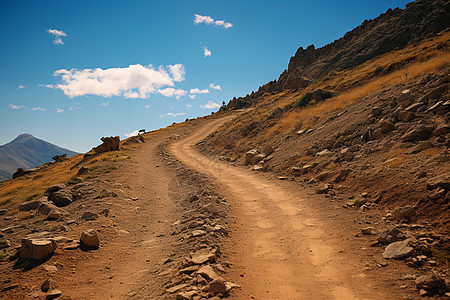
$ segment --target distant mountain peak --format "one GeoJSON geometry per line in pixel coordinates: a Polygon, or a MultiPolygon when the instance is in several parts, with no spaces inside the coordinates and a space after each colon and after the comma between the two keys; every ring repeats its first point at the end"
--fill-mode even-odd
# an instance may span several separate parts
{"type": "Polygon", "coordinates": [[[16,137],[12,142],[20,141],[26,139],[31,138],[35,138],[34,136],[28,133],[23,133],[25,134],[21,134],[16,137]]]}
{"type": "Polygon", "coordinates": [[[0,181],[10,179],[13,173],[19,168],[27,169],[36,167],[48,162],[52,161],[52,157],[65,154],[69,157],[76,155],[78,153],[58,146],[37,138],[27,132],[19,135],[12,141],[4,145],[0,146],[0,181]]]}

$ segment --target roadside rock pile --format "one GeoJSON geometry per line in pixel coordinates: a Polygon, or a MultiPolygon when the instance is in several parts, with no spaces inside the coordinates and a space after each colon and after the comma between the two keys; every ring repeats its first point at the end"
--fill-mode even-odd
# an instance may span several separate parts
{"type": "Polygon", "coordinates": [[[174,200],[183,212],[182,217],[172,224],[173,228],[171,235],[175,237],[177,241],[159,273],[162,276],[167,277],[168,281],[165,287],[166,299],[192,299],[223,298],[228,296],[231,289],[239,287],[238,285],[227,281],[224,277],[226,273],[226,268],[230,267],[229,263],[221,260],[220,241],[223,237],[228,235],[226,216],[229,206],[224,198],[220,197],[215,189],[208,181],[206,177],[186,168],[178,161],[172,158],[165,149],[166,145],[161,145],[159,149],[160,153],[170,166],[176,167],[176,178],[168,185],[171,190],[177,191],[176,195],[186,195],[174,200]]]}

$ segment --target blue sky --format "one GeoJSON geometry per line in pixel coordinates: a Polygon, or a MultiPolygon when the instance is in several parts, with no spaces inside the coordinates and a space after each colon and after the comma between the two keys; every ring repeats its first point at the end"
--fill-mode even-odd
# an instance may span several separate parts
{"type": "Polygon", "coordinates": [[[410,1],[397,0],[357,1],[180,1],[41,1],[1,0],[0,5],[0,120],[0,145],[9,142],[21,133],[30,133],[37,137],[75,151],[84,152],[99,144],[102,136],[119,135],[122,139],[137,129],[151,130],[217,111],[222,101],[227,102],[235,96],[243,96],[271,80],[276,79],[287,66],[289,59],[300,46],[305,47],[311,44],[320,47],[337,39],[367,19],[373,19],[390,8],[403,7],[410,1]]]}

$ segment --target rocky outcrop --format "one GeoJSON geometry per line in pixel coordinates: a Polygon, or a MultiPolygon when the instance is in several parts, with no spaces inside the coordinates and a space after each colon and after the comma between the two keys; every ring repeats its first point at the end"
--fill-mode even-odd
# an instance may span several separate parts
{"type": "Polygon", "coordinates": [[[96,153],[100,153],[117,150],[119,149],[120,139],[119,135],[114,137],[110,136],[112,137],[102,137],[101,140],[103,142],[102,144],[98,146],[93,148],[93,149],[95,152],[96,153]]]}
{"type": "MultiPolygon", "coordinates": [[[[253,92],[244,97],[234,98],[225,106],[220,109],[238,109],[248,107],[265,93],[279,92],[288,89],[302,89],[308,86],[312,81],[333,75],[335,72],[352,68],[380,55],[394,50],[403,48],[412,43],[417,42],[434,35],[450,27],[450,2],[443,0],[420,0],[407,4],[405,9],[390,9],[385,13],[372,20],[366,20],[359,26],[348,32],[341,38],[325,46],[316,49],[314,45],[310,45],[305,49],[301,46],[290,59],[287,70],[282,73],[279,78],[260,87],[257,92],[253,92]]],[[[379,70],[386,73],[402,66],[398,65],[391,65],[385,70],[379,70]]]]}

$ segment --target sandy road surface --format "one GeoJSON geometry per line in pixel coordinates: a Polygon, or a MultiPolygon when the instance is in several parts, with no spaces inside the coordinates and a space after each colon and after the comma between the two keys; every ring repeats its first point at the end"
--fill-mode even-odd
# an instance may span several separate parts
{"type": "Polygon", "coordinates": [[[194,145],[216,130],[231,117],[214,121],[197,130],[193,134],[171,146],[172,153],[187,166],[209,176],[215,183],[220,185],[223,192],[233,207],[232,212],[233,231],[231,241],[224,247],[233,265],[234,272],[232,280],[242,285],[243,290],[232,296],[239,299],[248,299],[252,297],[256,299],[386,299],[390,298],[369,278],[363,273],[360,259],[354,257],[343,250],[349,247],[339,234],[339,226],[322,217],[323,211],[316,211],[309,201],[316,201],[289,182],[283,182],[265,177],[243,168],[202,155],[195,149],[194,145]]]}

